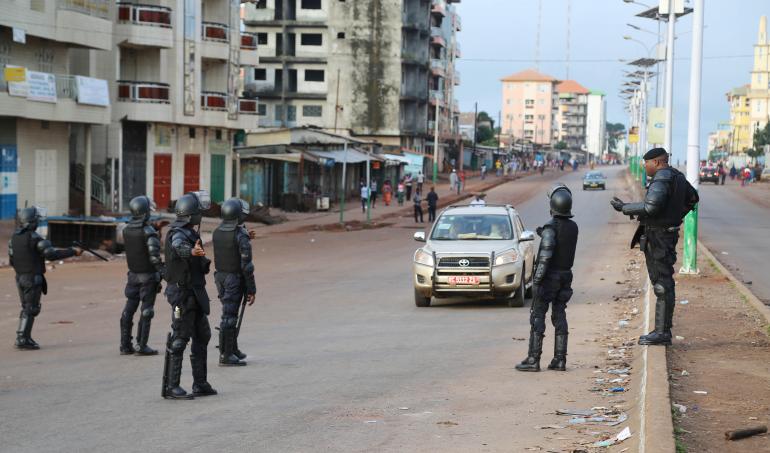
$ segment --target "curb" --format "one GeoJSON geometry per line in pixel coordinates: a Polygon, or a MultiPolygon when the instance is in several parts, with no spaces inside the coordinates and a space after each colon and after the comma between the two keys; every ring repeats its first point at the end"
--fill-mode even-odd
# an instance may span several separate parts
{"type": "Polygon", "coordinates": [[[746,299],[749,304],[764,318],[766,323],[770,325],[770,308],[754,295],[747,286],[743,284],[741,280],[736,277],[723,265],[703,243],[699,239],[698,244],[698,249],[716,266],[718,270],[732,282],[738,290],[746,299]]]}

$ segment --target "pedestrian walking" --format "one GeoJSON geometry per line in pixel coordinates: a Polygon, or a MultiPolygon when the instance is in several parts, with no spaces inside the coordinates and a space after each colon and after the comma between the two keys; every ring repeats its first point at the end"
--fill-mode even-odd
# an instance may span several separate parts
{"type": "Polygon", "coordinates": [[[735,180],[736,176],[737,176],[738,172],[734,164],[731,167],[729,175],[730,175],[731,180],[735,180]]]}
{"type": "Polygon", "coordinates": [[[405,179],[406,193],[406,200],[409,201],[411,200],[412,192],[413,179],[411,175],[412,174],[407,174],[405,179]]]}
{"type": "Polygon", "coordinates": [[[481,171],[481,179],[484,180],[486,176],[487,167],[485,162],[481,166],[480,173],[481,171]]]}
{"type": "Polygon", "coordinates": [[[435,187],[433,185],[426,197],[428,205],[429,222],[434,222],[436,218],[436,213],[437,205],[439,197],[435,191],[435,187]]]}
{"type": "Polygon", "coordinates": [[[423,186],[425,177],[421,170],[420,172],[419,170],[417,177],[417,188],[422,194],[423,190],[423,186]]]}
{"type": "Polygon", "coordinates": [[[655,320],[655,327],[653,331],[640,337],[639,345],[670,345],[672,323],[675,304],[675,282],[673,277],[676,260],[676,246],[679,235],[679,228],[685,215],[693,209],[699,200],[698,193],[690,184],[682,173],[669,165],[669,156],[663,148],[654,148],[643,156],[646,175],[652,178],[643,201],[636,203],[625,203],[616,197],[610,202],[615,210],[640,219],[640,224],[632,240],[632,249],[638,242],[645,255],[647,270],[656,299],[655,320]]]}
{"type": "Polygon", "coordinates": [[[421,205],[422,199],[420,190],[415,192],[413,199],[414,209],[414,217],[416,223],[424,223],[423,218],[423,211],[421,205]]]}
{"type": "Polygon", "coordinates": [[[455,169],[453,169],[451,173],[449,178],[450,184],[450,191],[455,191],[456,189],[459,195],[459,178],[457,173],[455,169]]]}
{"type": "Polygon", "coordinates": [[[32,339],[31,332],[35,318],[41,313],[41,295],[47,294],[48,288],[45,276],[46,269],[45,260],[54,261],[81,255],[83,250],[75,246],[65,249],[55,249],[49,240],[42,238],[36,231],[39,223],[46,218],[45,208],[33,206],[19,210],[18,216],[19,228],[15,230],[9,242],[9,255],[10,263],[15,272],[16,284],[21,304],[15,347],[21,350],[36,350],[40,348],[37,342],[32,339]]]}
{"type": "Polygon", "coordinates": [[[398,182],[397,191],[397,196],[398,206],[403,206],[406,192],[406,188],[405,184],[403,180],[402,180],[398,182]]]}
{"type": "Polygon", "coordinates": [[[213,241],[215,260],[215,272],[214,277],[219,299],[222,304],[222,311],[219,335],[219,366],[242,366],[247,364],[243,360],[248,356],[239,350],[237,340],[239,310],[242,304],[254,305],[256,291],[250,234],[243,225],[250,211],[248,203],[238,198],[230,198],[223,203],[221,209],[222,222],[213,232],[213,241]]]}
{"type": "Polygon", "coordinates": [[[472,206],[485,206],[486,204],[485,199],[484,201],[485,194],[481,193],[476,195],[474,200],[471,201],[469,205],[472,206]]]}
{"type": "Polygon", "coordinates": [[[550,306],[552,311],[551,318],[555,333],[554,340],[554,357],[548,366],[548,370],[565,371],[568,340],[568,324],[566,314],[566,307],[573,293],[571,284],[573,279],[572,269],[578,237],[578,226],[572,219],[572,193],[564,184],[557,184],[548,193],[551,220],[538,230],[541,239],[533,276],[533,290],[534,296],[530,312],[530,327],[529,348],[527,358],[515,366],[518,371],[540,372],[540,361],[546,324],[545,317],[550,306]]]}
{"type": "Polygon", "coordinates": [[[464,170],[461,170],[459,176],[459,181],[460,181],[458,185],[457,192],[458,196],[460,194],[462,190],[466,190],[465,189],[466,174],[464,170]]]}
{"type": "Polygon", "coordinates": [[[161,258],[161,245],[159,232],[149,222],[151,212],[156,208],[154,203],[148,196],[142,195],[132,199],[129,204],[131,218],[123,231],[126,259],[128,268],[127,281],[124,292],[127,300],[120,318],[120,346],[119,350],[121,355],[156,355],[158,351],[147,346],[151,322],[154,316],[154,306],[157,294],[161,291],[161,279],[165,271],[161,258]],[[136,350],[132,344],[133,317],[142,302],[136,337],[137,342],[136,350]]]}
{"type": "Polygon", "coordinates": [[[362,184],[360,188],[360,195],[362,208],[362,212],[365,213],[367,208],[368,201],[370,192],[368,191],[371,189],[364,184],[362,184]]]}
{"type": "Polygon", "coordinates": [[[392,194],[393,190],[390,180],[386,180],[383,185],[383,200],[386,206],[390,206],[392,198],[392,194]]]}
{"type": "Polygon", "coordinates": [[[370,194],[371,200],[371,207],[374,208],[376,204],[377,197],[378,191],[378,183],[376,179],[372,179],[371,182],[370,194]]]}
{"type": "Polygon", "coordinates": [[[724,185],[726,179],[727,173],[727,171],[724,164],[720,164],[719,169],[719,174],[721,185],[724,185]]]}
{"type": "Polygon", "coordinates": [[[166,279],[168,283],[165,294],[172,309],[172,333],[167,344],[164,383],[162,396],[167,399],[191,399],[196,396],[216,395],[217,391],[207,382],[207,347],[211,337],[211,331],[208,319],[210,311],[210,300],[206,290],[205,275],[209,273],[211,261],[207,258],[198,232],[194,227],[200,225],[202,218],[202,212],[210,208],[210,198],[206,191],[188,192],[180,197],[175,204],[176,219],[172,224],[165,242],[166,279]],[[190,359],[193,378],[192,394],[188,394],[180,385],[183,356],[187,343],[192,340],[190,359]]]}

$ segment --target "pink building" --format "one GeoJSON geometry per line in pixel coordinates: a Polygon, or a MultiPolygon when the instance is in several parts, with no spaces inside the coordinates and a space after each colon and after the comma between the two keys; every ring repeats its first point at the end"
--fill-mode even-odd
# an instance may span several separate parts
{"type": "Polygon", "coordinates": [[[513,74],[502,79],[502,134],[511,137],[516,141],[523,139],[540,145],[551,145],[553,141],[555,124],[554,115],[558,99],[554,86],[560,81],[550,76],[530,69],[513,74]]]}

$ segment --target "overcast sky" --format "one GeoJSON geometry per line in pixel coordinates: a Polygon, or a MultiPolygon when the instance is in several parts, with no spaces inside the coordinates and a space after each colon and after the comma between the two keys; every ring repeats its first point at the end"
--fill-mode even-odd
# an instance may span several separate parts
{"type": "MultiPolygon", "coordinates": [[[[496,119],[500,109],[501,85],[499,80],[504,76],[534,66],[538,0],[464,0],[457,6],[464,26],[458,38],[463,51],[458,66],[462,80],[457,96],[463,111],[473,111],[474,102],[496,119]]],[[[623,35],[630,35],[652,47],[657,40],[655,35],[633,30],[625,24],[631,23],[657,33],[657,21],[635,17],[644,7],[619,0],[571,0],[571,60],[569,76],[590,89],[605,91],[607,95],[607,121],[628,123],[627,115],[618,94],[627,65],[617,60],[644,57],[646,52],[640,44],[624,40],[623,35]]],[[[706,156],[707,133],[716,129],[719,122],[729,120],[729,109],[724,95],[730,89],[750,82],[753,48],[757,38],[759,16],[770,15],[770,0],[705,0],[705,18],[704,47],[701,156],[706,156]]],[[[678,37],[675,51],[674,130],[673,135],[674,159],[685,159],[687,134],[692,14],[676,22],[678,37]]],[[[540,71],[558,78],[566,78],[567,0],[542,0],[543,4],[540,56],[540,71]]],[[[649,5],[657,4],[656,0],[640,0],[649,5]]]]}

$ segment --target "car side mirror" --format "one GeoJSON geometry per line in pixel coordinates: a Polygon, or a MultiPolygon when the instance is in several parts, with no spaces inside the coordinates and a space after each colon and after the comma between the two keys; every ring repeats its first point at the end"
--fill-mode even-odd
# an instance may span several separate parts
{"type": "Polygon", "coordinates": [[[523,231],[521,235],[519,241],[522,242],[530,241],[534,241],[535,237],[535,233],[531,231],[523,231]]]}
{"type": "Polygon", "coordinates": [[[426,242],[425,232],[415,232],[413,237],[415,241],[420,242],[426,242]]]}

